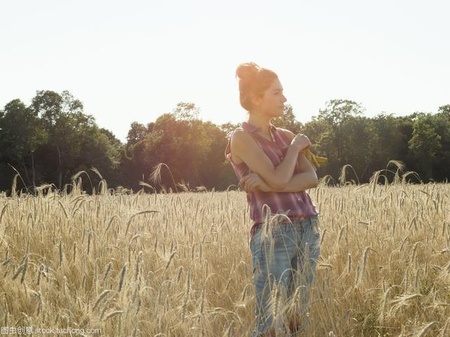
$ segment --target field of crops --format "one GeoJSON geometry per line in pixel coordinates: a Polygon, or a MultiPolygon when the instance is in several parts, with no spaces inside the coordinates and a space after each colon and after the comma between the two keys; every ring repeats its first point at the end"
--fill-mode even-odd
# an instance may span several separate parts
{"type": "MultiPolygon", "coordinates": [[[[119,336],[160,336],[175,337],[249,336],[254,320],[254,298],[248,234],[249,222],[245,194],[239,191],[166,194],[124,193],[102,193],[87,195],[79,191],[61,195],[44,188],[39,196],[17,195],[0,197],[0,333],[12,335],[119,336]]],[[[322,251],[313,291],[310,316],[312,325],[304,336],[442,336],[450,336],[450,184],[426,184],[412,185],[399,183],[391,185],[371,185],[335,187],[320,186],[309,193],[321,212],[322,251]]]]}

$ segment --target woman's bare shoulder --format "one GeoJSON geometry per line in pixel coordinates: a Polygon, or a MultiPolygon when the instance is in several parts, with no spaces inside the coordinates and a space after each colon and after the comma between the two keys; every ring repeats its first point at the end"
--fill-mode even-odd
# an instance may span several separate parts
{"type": "Polygon", "coordinates": [[[237,164],[243,163],[242,157],[245,157],[247,152],[252,145],[254,141],[250,134],[243,129],[239,127],[234,130],[231,135],[230,140],[229,147],[231,155],[232,160],[237,164]]]}
{"type": "Polygon", "coordinates": [[[231,148],[231,152],[241,158],[245,158],[249,156],[249,154],[253,154],[261,151],[260,147],[255,140],[250,132],[248,132],[242,129],[237,129],[232,133],[230,144],[231,148]]]}
{"type": "Polygon", "coordinates": [[[239,143],[243,142],[248,141],[249,137],[251,138],[251,135],[247,132],[241,127],[237,127],[232,133],[231,138],[231,142],[234,143],[239,143]]]}

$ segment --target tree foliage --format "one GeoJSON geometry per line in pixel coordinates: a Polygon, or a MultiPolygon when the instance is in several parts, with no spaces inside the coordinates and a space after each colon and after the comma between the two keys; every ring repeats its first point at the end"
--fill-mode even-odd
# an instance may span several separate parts
{"type": "MultiPolygon", "coordinates": [[[[81,102],[73,97],[69,92],[65,91],[60,94],[52,91],[38,91],[32,101],[31,105],[27,107],[19,100],[14,100],[7,104],[0,119],[0,144],[2,165],[6,173],[3,178],[10,179],[11,175],[20,174],[25,189],[32,192],[37,185],[50,183],[60,189],[72,182],[71,177],[81,170],[89,170],[93,168],[103,172],[113,183],[118,181],[117,169],[119,165],[121,147],[120,143],[111,133],[101,129],[97,126],[93,117],[83,113],[83,106],[81,102]]],[[[0,180],[2,189],[6,188],[11,181],[0,180]]],[[[86,186],[91,188],[95,186],[86,186]]]]}
{"type": "Polygon", "coordinates": [[[304,125],[303,132],[310,137],[314,145],[314,149],[324,156],[328,158],[328,162],[320,168],[319,173],[333,177],[336,182],[339,177],[343,167],[350,166],[354,175],[350,180],[367,183],[375,171],[384,170],[390,161],[395,160],[404,164],[403,169],[415,172],[424,182],[433,179],[441,181],[450,178],[450,144],[449,105],[440,107],[437,114],[427,113],[414,113],[408,116],[395,117],[391,114],[382,113],[372,118],[362,116],[364,109],[355,102],[347,100],[333,100],[327,103],[326,108],[319,111],[319,115],[304,125]]]}
{"type": "Polygon", "coordinates": [[[439,113],[434,115],[421,113],[414,119],[412,136],[409,142],[409,148],[413,154],[416,164],[424,179],[442,180],[449,178],[450,150],[450,116],[448,106],[444,106],[439,109],[439,113]]]}
{"type": "Polygon", "coordinates": [[[138,182],[154,185],[156,189],[178,190],[177,183],[182,183],[184,189],[191,189],[201,186],[208,188],[226,188],[227,180],[221,178],[227,175],[228,168],[223,155],[227,140],[225,131],[210,122],[204,122],[198,119],[198,109],[194,104],[180,102],[172,113],[163,114],[146,128],[142,125],[134,123],[128,135],[128,141],[126,145],[126,151],[129,155],[128,160],[124,167],[124,175],[133,178],[128,182],[134,189],[138,188],[138,182]]]}
{"type": "Polygon", "coordinates": [[[286,104],[284,108],[284,111],[283,116],[276,118],[272,121],[273,125],[289,130],[295,134],[299,133],[303,126],[301,122],[298,121],[295,115],[294,110],[292,106],[288,104],[286,104]]]}
{"type": "MultiPolygon", "coordinates": [[[[38,91],[28,107],[18,99],[10,101],[0,113],[0,190],[8,190],[15,175],[19,174],[23,189],[32,192],[40,184],[50,184],[60,189],[71,186],[75,173],[84,172],[90,177],[83,180],[83,189],[90,191],[97,189],[100,180],[107,181],[109,186],[133,189],[166,190],[178,191],[204,189],[225,189],[238,183],[230,165],[225,159],[224,152],[230,133],[241,124],[227,123],[219,126],[199,119],[199,109],[194,103],[180,102],[171,112],[160,115],[156,120],[145,125],[137,122],[132,122],[124,145],[109,130],[98,127],[93,116],[84,113],[82,102],[74,97],[67,90],[60,93],[44,90],[38,91]]],[[[314,152],[329,159],[318,170],[319,177],[331,177],[330,181],[341,183],[352,181],[361,183],[368,182],[375,172],[383,171],[386,179],[390,179],[387,165],[393,161],[404,163],[401,169],[416,172],[422,181],[446,181],[450,176],[450,105],[441,106],[436,113],[416,112],[408,116],[396,117],[391,114],[383,113],[371,118],[364,116],[364,109],[360,104],[350,100],[337,99],[328,101],[311,121],[303,124],[298,121],[292,106],[286,104],[283,116],[272,121],[274,125],[308,135],[312,142],[314,152]],[[342,173],[343,168],[351,168],[351,175],[347,174],[343,182],[342,173]]]]}
{"type": "MultiPolygon", "coordinates": [[[[32,110],[19,100],[15,99],[6,105],[0,121],[0,149],[1,147],[0,157],[2,162],[22,171],[25,179],[35,186],[36,175],[35,177],[34,163],[35,151],[44,144],[48,138],[48,134],[44,128],[42,122],[32,110]]],[[[10,174],[5,176],[10,178],[10,174]]]]}

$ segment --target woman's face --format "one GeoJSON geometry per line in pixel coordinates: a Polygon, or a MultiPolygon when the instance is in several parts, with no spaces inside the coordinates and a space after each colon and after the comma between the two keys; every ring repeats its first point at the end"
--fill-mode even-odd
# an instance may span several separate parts
{"type": "Polygon", "coordinates": [[[260,102],[259,106],[261,111],[265,114],[270,117],[278,117],[283,115],[284,109],[284,104],[287,100],[283,93],[283,88],[279,80],[275,79],[272,83],[270,87],[265,91],[260,102]]]}

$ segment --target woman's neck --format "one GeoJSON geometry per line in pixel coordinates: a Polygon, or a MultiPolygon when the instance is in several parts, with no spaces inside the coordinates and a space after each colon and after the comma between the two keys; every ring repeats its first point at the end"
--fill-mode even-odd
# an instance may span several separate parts
{"type": "Polygon", "coordinates": [[[259,129],[260,129],[260,133],[266,138],[269,140],[273,140],[273,137],[270,130],[270,123],[271,119],[263,118],[253,114],[250,114],[247,122],[253,126],[259,129]]]}
{"type": "Polygon", "coordinates": [[[264,118],[263,118],[254,114],[249,114],[249,118],[248,118],[247,122],[253,126],[260,129],[262,133],[269,135],[270,135],[270,120],[272,119],[264,118]]]}

